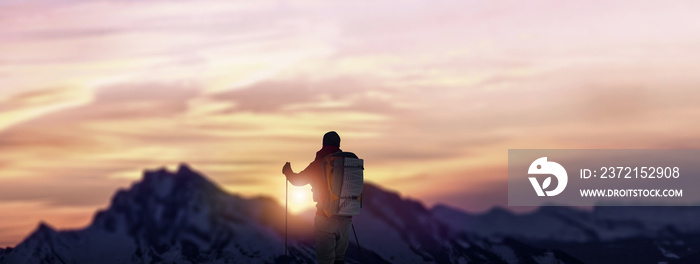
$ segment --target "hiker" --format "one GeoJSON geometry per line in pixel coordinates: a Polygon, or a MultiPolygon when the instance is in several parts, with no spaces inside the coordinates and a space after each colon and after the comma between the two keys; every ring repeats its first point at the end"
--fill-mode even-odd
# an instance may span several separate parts
{"type": "Polygon", "coordinates": [[[344,263],[344,258],[348,245],[352,220],[352,216],[345,216],[333,215],[329,217],[324,214],[322,202],[326,200],[329,192],[326,184],[323,179],[324,175],[322,164],[323,160],[326,156],[340,151],[340,136],[334,131],[330,131],[323,136],[322,147],[316,154],[314,161],[309,164],[304,170],[298,173],[294,173],[289,162],[284,165],[282,171],[289,182],[296,186],[302,186],[311,183],[313,195],[313,199],[316,203],[317,211],[314,220],[314,236],[316,243],[316,251],[317,259],[319,264],[344,263]]]}

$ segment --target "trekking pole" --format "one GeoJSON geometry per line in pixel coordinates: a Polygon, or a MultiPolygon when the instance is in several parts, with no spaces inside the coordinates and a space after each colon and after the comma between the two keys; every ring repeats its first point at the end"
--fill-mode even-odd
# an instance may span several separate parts
{"type": "Polygon", "coordinates": [[[287,225],[288,209],[288,181],[285,177],[285,263],[288,263],[287,238],[288,229],[287,225]]]}
{"type": "Polygon", "coordinates": [[[360,263],[364,263],[362,251],[361,246],[360,246],[354,226],[355,225],[351,223],[351,224],[356,241],[357,245],[358,245],[358,249],[360,253],[360,263]]]}

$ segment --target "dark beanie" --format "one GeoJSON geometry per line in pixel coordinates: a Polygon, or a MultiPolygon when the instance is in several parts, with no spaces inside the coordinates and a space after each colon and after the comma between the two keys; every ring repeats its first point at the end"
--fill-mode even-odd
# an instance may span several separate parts
{"type": "Polygon", "coordinates": [[[334,131],[329,131],[331,132],[327,132],[323,137],[323,146],[334,146],[339,147],[340,145],[340,138],[338,134],[334,131]]]}

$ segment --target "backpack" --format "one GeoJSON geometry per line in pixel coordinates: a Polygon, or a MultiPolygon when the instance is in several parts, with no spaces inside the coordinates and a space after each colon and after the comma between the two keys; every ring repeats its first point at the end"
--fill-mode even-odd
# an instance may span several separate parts
{"type": "Polygon", "coordinates": [[[328,217],[335,215],[344,216],[351,216],[359,214],[362,203],[363,175],[363,160],[358,158],[354,153],[348,152],[339,152],[341,151],[325,156],[322,163],[323,178],[324,182],[327,186],[328,193],[322,207],[324,214],[328,217]]]}

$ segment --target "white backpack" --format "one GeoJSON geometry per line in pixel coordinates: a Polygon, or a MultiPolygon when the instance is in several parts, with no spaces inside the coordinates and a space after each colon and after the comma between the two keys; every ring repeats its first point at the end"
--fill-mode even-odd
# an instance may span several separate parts
{"type": "Polygon", "coordinates": [[[328,188],[328,193],[322,207],[324,214],[328,217],[335,215],[344,216],[351,216],[359,214],[362,204],[363,174],[363,160],[358,158],[354,153],[348,152],[337,152],[324,157],[322,165],[324,182],[328,188]]]}

